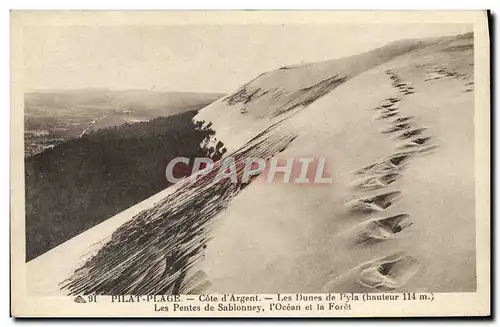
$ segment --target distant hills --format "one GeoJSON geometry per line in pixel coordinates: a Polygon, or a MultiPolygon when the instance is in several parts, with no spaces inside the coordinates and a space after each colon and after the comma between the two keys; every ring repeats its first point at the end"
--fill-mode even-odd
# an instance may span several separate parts
{"type": "Polygon", "coordinates": [[[78,90],[48,91],[26,93],[24,101],[25,119],[25,155],[29,156],[45,150],[72,138],[80,137],[88,132],[123,124],[150,120],[157,117],[162,117],[193,110],[197,110],[220,98],[220,94],[207,93],[169,92],[134,90],[115,91],[106,89],[82,89],[78,90]]]}
{"type": "Polygon", "coordinates": [[[133,109],[135,112],[151,116],[153,113],[159,116],[177,113],[186,111],[190,106],[208,104],[223,96],[221,94],[209,93],[179,92],[169,92],[142,90],[124,90],[94,89],[78,89],[76,90],[54,90],[31,92],[25,94],[25,113],[27,116],[46,115],[56,115],[69,113],[82,110],[91,111],[104,111],[115,108],[133,109]]]}

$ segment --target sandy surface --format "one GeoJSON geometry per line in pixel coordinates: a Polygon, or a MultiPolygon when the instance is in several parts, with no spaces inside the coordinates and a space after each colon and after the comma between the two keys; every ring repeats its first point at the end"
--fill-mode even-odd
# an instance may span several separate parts
{"type": "MultiPolygon", "coordinates": [[[[300,136],[280,157],[294,157],[307,156],[326,157],[333,179],[333,185],[304,186],[254,183],[232,202],[227,211],[220,219],[220,227],[216,229],[200,268],[206,272],[211,283],[210,292],[237,292],[246,293],[371,291],[356,284],[360,274],[355,268],[370,261],[403,252],[418,262],[416,273],[397,291],[475,291],[475,255],[473,115],[473,92],[464,92],[464,85],[471,80],[471,54],[465,60],[457,63],[456,68],[468,74],[466,79],[449,77],[425,82],[427,69],[433,65],[448,66],[453,59],[446,55],[404,57],[383,65],[357,76],[291,118],[283,127],[300,130],[300,136]],[[399,104],[399,111],[402,116],[414,116],[412,124],[427,128],[425,134],[432,137],[440,147],[433,153],[414,158],[396,182],[386,189],[402,191],[402,199],[386,210],[368,215],[347,215],[345,203],[367,194],[378,194],[384,192],[357,192],[352,189],[353,171],[394,153],[397,142],[379,131],[388,127],[387,122],[374,119],[374,108],[386,98],[398,94],[385,73],[389,69],[396,69],[401,78],[414,86],[415,93],[405,96],[399,104]],[[388,217],[400,213],[408,214],[413,225],[399,237],[370,245],[354,245],[350,243],[368,219],[388,217]]],[[[413,268],[403,267],[400,276],[413,268]]],[[[463,52],[455,57],[462,58],[463,52]]]]}
{"type": "MultiPolygon", "coordinates": [[[[289,116],[279,127],[280,131],[297,133],[298,137],[278,158],[324,157],[334,183],[323,185],[266,184],[257,180],[241,191],[213,221],[210,238],[201,260],[191,269],[203,271],[210,286],[205,292],[248,293],[320,292],[417,291],[475,291],[474,147],[473,92],[465,90],[471,89],[473,62],[470,40],[457,42],[461,46],[451,51],[440,51],[454,46],[448,44],[414,50],[406,55],[408,43],[391,48],[389,52],[375,52],[335,63],[320,63],[317,67],[275,72],[248,85],[248,90],[277,86],[290,97],[311,83],[317,83],[326,77],[337,74],[348,76],[347,80],[309,105],[275,118],[271,109],[287,107],[288,101],[274,102],[263,108],[270,100],[263,95],[247,108],[242,108],[243,104],[229,105],[220,100],[201,111],[197,119],[212,122],[218,139],[223,142],[229,153],[244,145],[248,140],[275,122],[289,116]],[[420,137],[430,137],[430,143],[437,146],[434,152],[411,157],[394,182],[376,190],[355,189],[352,184],[360,178],[356,171],[403,150],[397,148],[420,137]],[[410,227],[376,242],[358,242],[363,235],[371,235],[373,227],[378,232],[376,220],[403,214],[410,227]],[[387,207],[372,213],[353,213],[350,204],[357,200],[399,191],[401,196],[387,207]],[[411,117],[411,129],[426,128],[423,134],[406,140],[397,140],[398,133],[380,133],[393,125],[396,117],[411,117]],[[397,116],[379,120],[380,110],[373,110],[391,97],[402,98],[397,104],[397,116]],[[427,80],[434,66],[445,67],[445,71],[459,71],[460,75],[427,80]],[[394,71],[402,81],[413,87],[413,94],[403,94],[391,79],[388,70],[394,71]],[[289,82],[290,78],[300,78],[302,73],[305,78],[300,82],[289,82]]],[[[82,256],[89,251],[89,245],[106,238],[119,226],[132,218],[139,208],[147,208],[176,190],[172,187],[149,200],[101,224],[32,261],[27,266],[30,291],[52,294],[60,292],[57,285],[83,262],[82,256]],[[63,263],[60,258],[72,258],[63,263]]]]}

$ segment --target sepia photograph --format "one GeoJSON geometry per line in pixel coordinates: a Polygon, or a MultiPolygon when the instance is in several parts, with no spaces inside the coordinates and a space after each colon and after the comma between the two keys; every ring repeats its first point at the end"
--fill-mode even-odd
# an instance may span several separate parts
{"type": "Polygon", "coordinates": [[[490,224],[489,161],[489,53],[487,12],[163,12],[15,11],[11,13],[12,70],[11,147],[11,263],[14,316],[276,316],[352,316],[489,315],[490,224]]]}

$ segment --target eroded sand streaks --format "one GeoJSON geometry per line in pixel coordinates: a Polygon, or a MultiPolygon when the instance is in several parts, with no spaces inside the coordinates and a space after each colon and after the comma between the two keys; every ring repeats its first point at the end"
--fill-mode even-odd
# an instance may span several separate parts
{"type": "MultiPolygon", "coordinates": [[[[210,285],[203,272],[194,270],[193,266],[203,257],[210,235],[211,220],[227,207],[230,201],[257,176],[253,176],[249,183],[234,183],[229,179],[218,180],[209,175],[197,177],[193,176],[182,182],[181,188],[150,209],[145,210],[115,231],[108,242],[92,257],[88,260],[68,279],[61,283],[61,288],[72,294],[101,294],[105,295],[124,294],[140,295],[163,294],[180,294],[201,293],[210,285]]],[[[253,157],[268,159],[282,151],[295,139],[296,134],[277,132],[274,128],[270,128],[248,143],[241,149],[232,154],[237,162],[244,162],[246,158],[253,157]]],[[[237,165],[238,175],[243,173],[243,165],[237,165]]]]}

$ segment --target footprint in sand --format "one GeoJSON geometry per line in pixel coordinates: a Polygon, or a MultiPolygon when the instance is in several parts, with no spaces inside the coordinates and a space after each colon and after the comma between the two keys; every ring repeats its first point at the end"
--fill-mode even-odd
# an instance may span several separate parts
{"type": "Polygon", "coordinates": [[[418,138],[410,140],[408,143],[398,146],[399,148],[404,149],[408,148],[419,147],[423,145],[428,145],[432,140],[432,138],[430,137],[420,137],[422,138],[418,138]]]}
{"type": "Polygon", "coordinates": [[[396,97],[390,97],[386,99],[388,101],[392,103],[396,103],[400,101],[401,101],[401,99],[396,97]]]}
{"type": "Polygon", "coordinates": [[[405,285],[416,274],[420,267],[420,263],[417,259],[402,252],[369,261],[354,268],[343,274],[330,278],[322,288],[322,292],[327,293],[353,292],[360,293],[374,291],[391,291],[405,285]]]}
{"type": "Polygon", "coordinates": [[[392,238],[399,237],[402,231],[414,224],[409,221],[409,214],[399,214],[390,217],[373,219],[363,223],[359,226],[355,228],[357,232],[357,237],[354,244],[362,244],[367,245],[387,240],[392,238]]]}
{"type": "Polygon", "coordinates": [[[411,256],[401,253],[397,253],[392,255],[366,263],[360,266],[360,270],[359,277],[357,281],[360,285],[367,288],[389,291],[400,287],[406,284],[410,280],[420,267],[418,260],[411,256]]]}
{"type": "Polygon", "coordinates": [[[386,109],[390,108],[394,106],[394,103],[390,102],[391,103],[384,103],[379,107],[383,107],[382,108],[386,109]]]}
{"type": "Polygon", "coordinates": [[[389,157],[388,160],[390,163],[396,167],[400,167],[403,165],[407,164],[411,156],[409,153],[396,153],[389,157]]]}
{"type": "Polygon", "coordinates": [[[394,126],[387,129],[381,131],[382,134],[387,134],[396,132],[411,128],[411,124],[407,123],[397,123],[399,124],[395,124],[394,126]]]}
{"type": "Polygon", "coordinates": [[[394,124],[406,122],[414,118],[413,116],[403,116],[405,117],[400,117],[395,119],[392,123],[394,123],[394,124]]]}
{"type": "Polygon", "coordinates": [[[412,130],[406,131],[397,137],[397,138],[402,140],[411,138],[412,137],[420,135],[428,128],[418,128],[412,130]]]}
{"type": "Polygon", "coordinates": [[[399,113],[396,111],[392,111],[394,112],[385,113],[385,114],[383,113],[376,118],[376,119],[380,120],[381,119],[385,119],[396,116],[399,113]]]}
{"type": "Polygon", "coordinates": [[[391,172],[398,170],[408,164],[410,158],[412,154],[408,152],[399,152],[388,157],[384,158],[377,162],[361,169],[356,172],[357,175],[370,173],[377,174],[381,174],[391,172]]]}
{"type": "Polygon", "coordinates": [[[401,197],[401,191],[394,191],[377,195],[360,198],[351,201],[346,204],[352,213],[368,213],[386,210],[389,207],[401,197]]]}
{"type": "Polygon", "coordinates": [[[375,190],[381,188],[386,187],[396,181],[401,175],[398,173],[386,173],[388,174],[383,174],[365,177],[358,180],[353,183],[354,188],[362,190],[375,190]]]}
{"type": "Polygon", "coordinates": [[[470,92],[474,91],[474,82],[469,82],[467,83],[466,83],[464,88],[464,92],[470,92]]]}
{"type": "Polygon", "coordinates": [[[394,107],[388,107],[390,108],[386,108],[381,111],[381,113],[385,114],[397,111],[400,108],[394,107]]]}
{"type": "Polygon", "coordinates": [[[406,95],[415,93],[414,92],[414,87],[406,83],[398,82],[400,83],[394,83],[394,86],[399,89],[400,92],[406,95]]]}
{"type": "Polygon", "coordinates": [[[397,110],[399,109],[392,104],[389,106],[387,106],[381,105],[373,108],[372,110],[378,111],[380,113],[387,113],[392,112],[397,110]]]}

